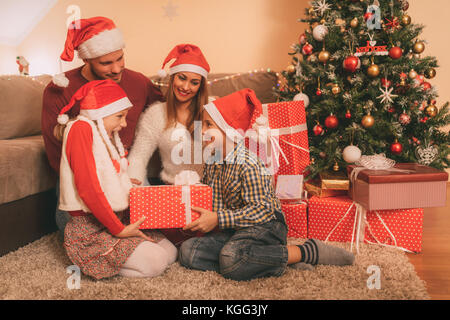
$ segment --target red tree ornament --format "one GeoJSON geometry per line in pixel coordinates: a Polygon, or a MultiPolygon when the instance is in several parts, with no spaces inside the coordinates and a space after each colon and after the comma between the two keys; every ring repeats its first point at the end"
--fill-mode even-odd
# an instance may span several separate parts
{"type": "Polygon", "coordinates": [[[398,59],[402,57],[403,51],[400,47],[392,47],[389,51],[389,56],[393,59],[398,59]]]}
{"type": "Polygon", "coordinates": [[[324,131],[322,126],[319,124],[315,125],[313,128],[313,132],[315,136],[319,136],[319,135],[323,134],[324,131]]]}
{"type": "Polygon", "coordinates": [[[304,55],[308,55],[312,54],[313,50],[313,46],[311,44],[307,43],[303,46],[302,51],[302,52],[304,55]]]}
{"type": "Polygon", "coordinates": [[[359,58],[355,56],[350,56],[346,58],[343,63],[343,67],[346,71],[354,73],[356,70],[360,68],[361,63],[359,58]]]}
{"type": "Polygon", "coordinates": [[[346,119],[350,119],[351,118],[351,114],[349,110],[347,110],[345,116],[346,119]]]}
{"type": "Polygon", "coordinates": [[[396,140],[392,145],[391,143],[390,149],[392,154],[398,155],[402,153],[403,147],[401,143],[400,143],[396,140]]]}
{"type": "Polygon", "coordinates": [[[382,86],[387,88],[391,86],[392,85],[391,81],[386,78],[382,78],[381,80],[382,86]]]}
{"type": "Polygon", "coordinates": [[[403,114],[400,114],[398,119],[400,124],[404,125],[408,125],[410,123],[411,119],[409,115],[405,113],[401,113],[403,114]]]}
{"type": "Polygon", "coordinates": [[[423,82],[422,85],[423,90],[426,91],[430,90],[431,88],[431,84],[428,82],[423,82]]]}
{"type": "Polygon", "coordinates": [[[307,38],[306,39],[306,34],[304,33],[300,35],[299,38],[299,43],[302,45],[306,44],[307,38]]]}
{"type": "Polygon", "coordinates": [[[338,118],[334,115],[332,114],[326,118],[325,121],[325,126],[328,128],[333,129],[337,127],[339,123],[338,118]]]}

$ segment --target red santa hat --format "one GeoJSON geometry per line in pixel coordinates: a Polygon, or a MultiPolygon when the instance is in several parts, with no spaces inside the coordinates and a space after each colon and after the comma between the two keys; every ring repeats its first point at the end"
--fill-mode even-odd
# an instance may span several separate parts
{"type": "MultiPolygon", "coordinates": [[[[74,57],[74,51],[77,50],[80,59],[91,59],[96,58],[121,49],[125,47],[123,36],[120,30],[115,25],[113,21],[104,17],[92,17],[94,18],[82,19],[74,21],[68,26],[67,36],[63,52],[60,57],[63,61],[72,61],[74,57]]],[[[59,86],[63,87],[67,87],[69,81],[62,73],[54,77],[53,82],[59,86]]]]}
{"type": "Polygon", "coordinates": [[[158,70],[158,75],[162,78],[168,74],[163,70],[167,63],[173,59],[177,59],[171,64],[169,71],[169,75],[184,71],[191,72],[199,74],[206,79],[210,70],[210,67],[199,47],[191,44],[181,44],[174,47],[163,62],[162,69],[158,70]]]}
{"type": "Polygon", "coordinates": [[[253,90],[246,88],[215,100],[204,106],[204,108],[219,127],[224,131],[227,136],[233,140],[234,138],[243,139],[245,138],[245,132],[252,127],[252,120],[253,116],[262,114],[262,104],[257,98],[253,90]]]}
{"type": "Polygon", "coordinates": [[[66,113],[72,108],[77,101],[80,101],[80,115],[96,122],[101,135],[109,150],[116,168],[119,172],[121,168],[125,170],[128,164],[125,157],[125,151],[117,131],[113,133],[117,150],[113,145],[110,140],[104,127],[103,118],[134,106],[133,105],[122,88],[110,78],[106,80],[95,80],[89,82],[77,90],[67,105],[61,109],[58,119],[58,123],[63,124],[67,124],[69,118],[66,113]]]}

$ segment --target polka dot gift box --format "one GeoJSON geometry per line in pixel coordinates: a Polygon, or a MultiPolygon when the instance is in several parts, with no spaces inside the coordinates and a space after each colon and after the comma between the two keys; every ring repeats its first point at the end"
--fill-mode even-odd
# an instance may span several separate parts
{"type": "Polygon", "coordinates": [[[309,199],[308,230],[308,238],[315,238],[321,240],[325,240],[328,236],[328,241],[347,242],[351,243],[356,210],[352,200],[346,196],[323,198],[314,196],[309,199]],[[336,225],[338,225],[335,230],[331,232],[336,225]]]}
{"type": "MultiPolygon", "coordinates": [[[[269,151],[262,148],[258,148],[258,154],[265,164],[272,165],[275,183],[278,175],[296,175],[303,174],[305,167],[309,165],[310,160],[305,109],[303,101],[286,101],[288,102],[271,103],[262,105],[262,114],[255,113],[252,118],[251,123],[258,124],[257,119],[262,116],[268,120],[268,124],[263,125],[270,128],[270,135],[276,140],[272,145],[275,150],[275,154],[278,154],[278,162],[272,159],[268,160],[266,153],[269,151]]],[[[251,143],[252,142],[248,140],[247,144],[252,151],[251,143]]]]}
{"type": "Polygon", "coordinates": [[[212,191],[211,187],[204,185],[193,185],[187,186],[178,185],[156,186],[135,187],[130,190],[130,223],[135,223],[142,215],[148,218],[141,224],[140,229],[152,229],[181,228],[189,223],[196,220],[200,215],[198,213],[189,209],[193,206],[204,208],[208,210],[212,210],[212,191]]]}
{"type": "MultiPolygon", "coordinates": [[[[414,208],[412,209],[407,209],[367,211],[365,220],[362,228],[365,232],[360,239],[366,243],[397,247],[402,250],[417,252],[421,251],[423,223],[423,208],[414,208]]],[[[348,196],[337,197],[321,198],[314,196],[309,199],[308,218],[308,238],[315,238],[321,240],[344,242],[356,241],[357,225],[355,222],[356,208],[355,203],[348,196]]]]}
{"type": "Polygon", "coordinates": [[[281,202],[282,211],[285,216],[286,222],[288,226],[288,232],[287,237],[306,239],[307,237],[307,204],[303,202],[304,203],[285,203],[281,202]]]}
{"type": "Polygon", "coordinates": [[[416,208],[414,209],[389,210],[369,211],[366,216],[365,241],[367,243],[375,243],[399,247],[416,253],[421,252],[422,243],[423,217],[424,210],[421,208],[416,208]]]}

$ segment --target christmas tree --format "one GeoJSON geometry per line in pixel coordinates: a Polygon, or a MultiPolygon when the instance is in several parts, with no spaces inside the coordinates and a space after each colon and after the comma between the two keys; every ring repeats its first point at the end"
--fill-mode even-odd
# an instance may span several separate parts
{"type": "Polygon", "coordinates": [[[438,108],[437,101],[438,94],[432,83],[438,64],[436,58],[425,55],[426,41],[419,37],[425,26],[413,23],[407,12],[409,5],[406,0],[316,0],[310,2],[311,6],[305,10],[306,17],[299,20],[308,23],[308,29],[292,47],[292,63],[282,73],[276,91],[280,101],[303,100],[306,108],[311,160],[309,168],[312,178],[321,172],[332,169],[336,171],[357,160],[360,155],[384,154],[395,161],[419,163],[442,169],[449,167],[449,134],[438,130],[450,123],[448,112],[448,102],[438,108]]]}

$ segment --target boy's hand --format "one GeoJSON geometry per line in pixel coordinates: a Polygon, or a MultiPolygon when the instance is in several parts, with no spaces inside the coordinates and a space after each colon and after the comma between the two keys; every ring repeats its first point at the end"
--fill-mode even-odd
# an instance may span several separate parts
{"type": "Polygon", "coordinates": [[[206,233],[214,229],[218,224],[218,217],[217,212],[213,212],[202,208],[196,207],[192,207],[192,210],[199,212],[201,215],[198,219],[183,228],[183,230],[200,231],[204,233],[206,233]]]}

